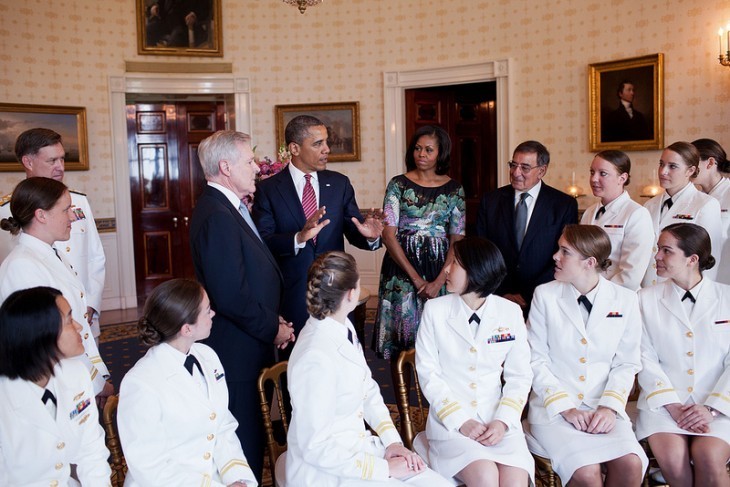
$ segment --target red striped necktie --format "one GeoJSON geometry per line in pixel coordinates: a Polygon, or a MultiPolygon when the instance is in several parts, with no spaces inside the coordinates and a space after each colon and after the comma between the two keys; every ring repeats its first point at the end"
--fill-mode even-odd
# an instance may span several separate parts
{"type": "MultiPolygon", "coordinates": [[[[306,181],[303,189],[302,198],[302,205],[305,217],[305,219],[309,219],[317,210],[317,204],[315,192],[313,187],[311,183],[312,174],[305,174],[305,179],[306,181]]],[[[314,244],[316,244],[316,236],[312,239],[314,244]]]]}

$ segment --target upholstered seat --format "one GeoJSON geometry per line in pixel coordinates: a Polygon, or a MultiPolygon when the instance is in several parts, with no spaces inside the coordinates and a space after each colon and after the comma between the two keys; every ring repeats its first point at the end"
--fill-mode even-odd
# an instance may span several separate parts
{"type": "Polygon", "coordinates": [[[272,419],[272,413],[269,404],[273,392],[273,403],[277,408],[284,431],[288,433],[288,426],[287,413],[284,401],[282,380],[286,373],[288,361],[283,361],[261,371],[258,381],[258,388],[261,404],[261,409],[265,430],[270,469],[274,485],[278,487],[285,487],[286,442],[280,444],[275,437],[272,419]]]}

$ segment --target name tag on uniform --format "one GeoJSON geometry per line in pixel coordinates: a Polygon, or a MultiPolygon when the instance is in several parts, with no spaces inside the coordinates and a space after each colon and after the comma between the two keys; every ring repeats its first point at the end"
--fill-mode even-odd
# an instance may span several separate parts
{"type": "Polygon", "coordinates": [[[82,413],[86,408],[88,408],[91,403],[91,399],[90,398],[86,398],[77,404],[74,409],[69,414],[69,418],[72,420],[82,413]]]}
{"type": "Polygon", "coordinates": [[[714,321],[715,325],[726,325],[730,324],[730,320],[722,320],[718,321],[714,321]]]}
{"type": "Polygon", "coordinates": [[[689,214],[677,214],[673,216],[674,219],[687,220],[693,220],[694,218],[694,216],[689,214]]]}
{"type": "Polygon", "coordinates": [[[72,207],[72,213],[74,217],[74,221],[78,221],[81,220],[86,219],[85,213],[84,213],[82,208],[76,207],[72,207]]]}
{"type": "Polygon", "coordinates": [[[612,311],[607,314],[606,318],[620,318],[624,316],[619,312],[617,311],[612,311]]]}
{"type": "Polygon", "coordinates": [[[616,229],[624,228],[624,225],[618,224],[608,224],[604,225],[604,228],[618,228],[616,229]]]}
{"type": "Polygon", "coordinates": [[[216,381],[220,381],[225,375],[223,372],[218,372],[218,370],[216,369],[214,369],[214,376],[216,380],[216,381]]]}

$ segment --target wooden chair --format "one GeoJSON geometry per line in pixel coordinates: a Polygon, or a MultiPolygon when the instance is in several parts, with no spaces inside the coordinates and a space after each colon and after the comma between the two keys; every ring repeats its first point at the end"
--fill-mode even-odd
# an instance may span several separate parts
{"type": "Polygon", "coordinates": [[[280,415],[284,431],[288,432],[287,412],[284,401],[282,379],[286,373],[288,362],[282,361],[269,368],[264,368],[261,372],[258,379],[258,388],[261,404],[261,410],[265,428],[266,441],[273,484],[278,487],[284,487],[285,477],[285,454],[287,447],[286,443],[280,444],[275,438],[269,403],[269,395],[266,390],[272,391],[272,385],[276,405],[280,415]]]}
{"type": "Polygon", "coordinates": [[[411,450],[413,447],[413,442],[417,433],[425,430],[426,420],[429,412],[428,406],[424,406],[424,402],[415,366],[415,349],[411,349],[406,351],[402,351],[399,356],[396,364],[397,370],[397,382],[396,386],[397,403],[400,419],[400,433],[405,446],[411,450]],[[410,405],[410,392],[409,388],[410,384],[414,384],[417,400],[417,406],[412,408],[410,405]]]}
{"type": "Polygon", "coordinates": [[[102,417],[102,421],[105,432],[105,437],[106,445],[110,452],[110,459],[109,461],[112,472],[111,481],[113,487],[122,487],[124,483],[127,467],[124,457],[121,444],[118,433],[117,420],[118,394],[108,397],[108,398],[103,410],[102,417]]]}

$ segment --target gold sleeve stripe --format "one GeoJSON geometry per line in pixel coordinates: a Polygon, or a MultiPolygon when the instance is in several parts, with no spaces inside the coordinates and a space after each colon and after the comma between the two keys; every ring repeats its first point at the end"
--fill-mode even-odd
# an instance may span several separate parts
{"type": "Polygon", "coordinates": [[[382,433],[391,429],[395,430],[395,427],[392,422],[382,422],[375,430],[379,437],[382,433]]]}
{"type": "Polygon", "coordinates": [[[103,362],[101,361],[103,360],[99,357],[101,356],[89,356],[89,358],[90,362],[94,364],[103,362]]]}
{"type": "Polygon", "coordinates": [[[626,405],[626,401],[624,397],[618,393],[613,391],[605,391],[602,395],[606,397],[610,397],[614,398],[619,401],[623,404],[626,405]]]}
{"type": "Polygon", "coordinates": [[[447,406],[443,408],[439,411],[437,413],[437,417],[441,420],[442,420],[454,412],[461,409],[461,408],[458,402],[452,402],[447,406]]]}
{"type": "Polygon", "coordinates": [[[364,480],[371,480],[373,475],[374,465],[374,456],[366,453],[365,456],[362,468],[361,478],[364,480]]]}
{"type": "Polygon", "coordinates": [[[91,374],[91,380],[93,381],[98,374],[98,371],[95,366],[94,368],[92,365],[91,374]]]}
{"type": "Polygon", "coordinates": [[[661,389],[653,392],[647,395],[646,398],[647,400],[654,396],[659,394],[671,392],[675,391],[675,389],[674,388],[671,388],[667,389],[661,389]]]}
{"type": "Polygon", "coordinates": [[[500,404],[510,407],[521,413],[522,409],[521,405],[512,399],[504,398],[500,401],[500,404]]]}
{"type": "Polygon", "coordinates": [[[717,397],[727,402],[730,402],[730,398],[727,396],[720,393],[711,393],[710,396],[715,397],[717,397]]]}
{"type": "Polygon", "coordinates": [[[208,487],[212,485],[212,481],[210,476],[204,473],[203,478],[201,485],[203,487],[208,487]]]}
{"type": "Polygon", "coordinates": [[[246,468],[250,468],[249,464],[241,460],[235,459],[228,462],[228,463],[224,465],[220,472],[221,476],[226,474],[230,469],[236,466],[238,466],[246,468]]]}
{"type": "Polygon", "coordinates": [[[555,394],[551,396],[544,401],[544,407],[546,407],[555,402],[561,399],[564,399],[569,397],[567,393],[563,392],[561,393],[555,394]]]}

